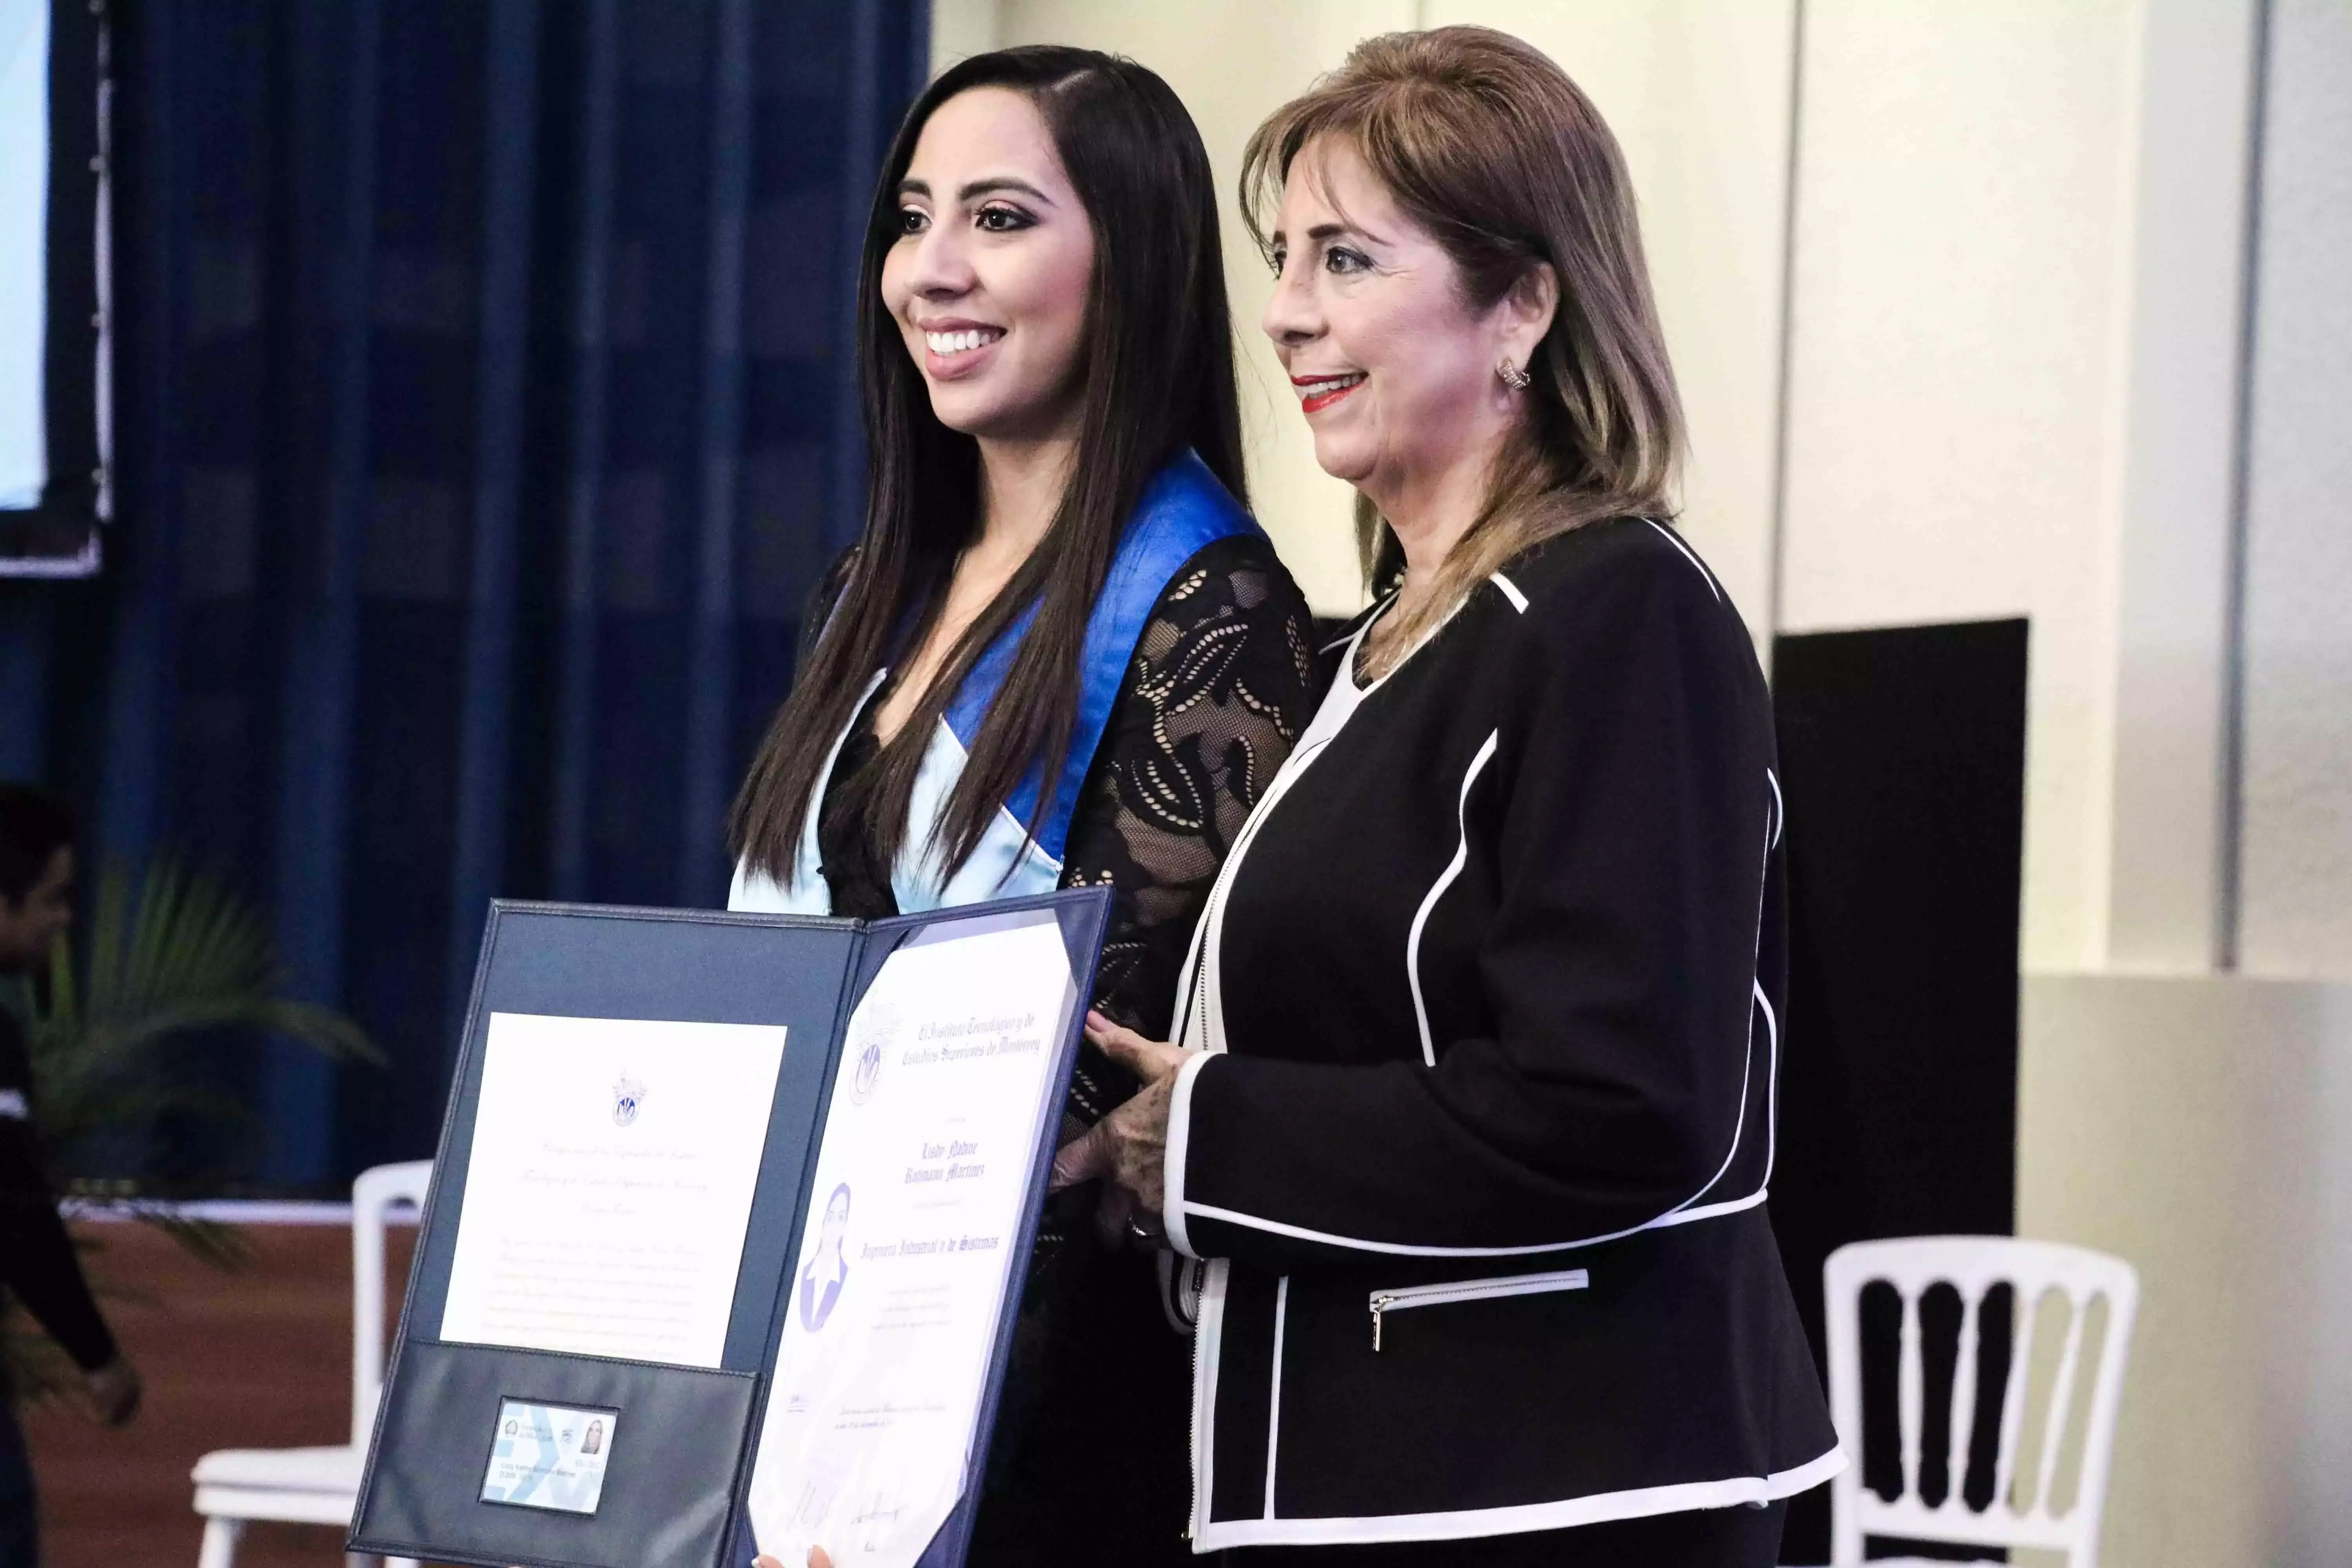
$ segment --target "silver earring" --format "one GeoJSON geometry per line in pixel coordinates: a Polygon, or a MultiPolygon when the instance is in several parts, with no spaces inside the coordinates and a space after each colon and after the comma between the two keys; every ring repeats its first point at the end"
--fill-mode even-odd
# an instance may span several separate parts
{"type": "Polygon", "coordinates": [[[1497,375],[1507,386],[1516,391],[1523,391],[1531,385],[1533,379],[1530,374],[1516,365],[1510,359],[1506,358],[1498,362],[1496,368],[1497,375]]]}

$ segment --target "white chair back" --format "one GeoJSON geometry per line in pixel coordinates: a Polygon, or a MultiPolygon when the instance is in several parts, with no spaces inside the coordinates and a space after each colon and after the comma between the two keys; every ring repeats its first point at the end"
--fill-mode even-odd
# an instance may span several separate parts
{"type": "Polygon", "coordinates": [[[2137,1274],[2120,1259],[2072,1246],[1999,1237],[1930,1237],[1853,1244],[1833,1252],[1823,1268],[1832,1416],[1853,1462],[1832,1482],[1832,1568],[1860,1568],[1865,1535],[1958,1544],[2042,1548],[2064,1552],[2069,1568],[2095,1568],[2100,1522],[2126,1360],[2137,1307],[2137,1274]],[[1877,1280],[1894,1287],[1902,1302],[1898,1391],[1901,1488],[1891,1500],[1864,1486],[1859,1301],[1864,1287],[1877,1280]],[[1938,1282],[1953,1288],[1961,1305],[1944,1466],[1948,1489],[1934,1506],[1921,1498],[1923,1409],[1927,1394],[1920,1298],[1938,1282]],[[2011,1346],[1989,1506],[1978,1512],[1963,1497],[1976,1434],[1979,1323],[1988,1291],[2003,1283],[2011,1286],[2011,1346]],[[2065,1316],[2030,1480],[2016,1474],[2035,1359],[2036,1325],[2053,1309],[2053,1296],[2063,1301],[2065,1316]],[[2068,1433],[2083,1432],[2077,1485],[2070,1506],[2055,1510],[2053,1493],[2068,1433]],[[2102,1299],[2107,1314],[2095,1367],[2083,1367],[2085,1325],[2095,1301],[2102,1299]],[[2090,1392],[2086,1415],[2076,1401],[2085,1384],[2090,1392]]]}
{"type": "Polygon", "coordinates": [[[376,1405],[385,1372],[385,1222],[390,1209],[404,1203],[422,1209],[433,1170],[432,1161],[383,1164],[361,1173],[352,1188],[353,1294],[352,1447],[364,1449],[371,1440],[376,1405]]]}

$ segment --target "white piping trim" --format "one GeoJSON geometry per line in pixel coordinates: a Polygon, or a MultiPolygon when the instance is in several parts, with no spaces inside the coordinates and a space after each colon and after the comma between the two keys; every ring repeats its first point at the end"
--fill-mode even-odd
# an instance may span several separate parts
{"type": "MultiPolygon", "coordinates": [[[[1344,656],[1333,679],[1332,689],[1335,692],[1343,681],[1355,694],[1359,702],[1384,686],[1408,663],[1433,642],[1469,604],[1468,597],[1457,602],[1437,624],[1424,629],[1420,637],[1402,653],[1383,674],[1368,684],[1359,684],[1355,675],[1357,654],[1353,647],[1344,656]]],[[[1381,602],[1377,613],[1365,622],[1356,636],[1360,639],[1394,602],[1395,595],[1381,602]]]]}
{"type": "MultiPolygon", "coordinates": [[[[1751,994],[1755,1003],[1764,1007],[1769,1040],[1767,1128],[1768,1133],[1767,1167],[1759,1186],[1769,1186],[1776,1151],[1778,1041],[1777,1018],[1760,983],[1760,958],[1765,901],[1769,883],[1770,858],[1780,838],[1780,795],[1771,769],[1768,767],[1765,773],[1774,799],[1765,849],[1759,868],[1759,905],[1751,976],[1751,994]]],[[[1752,1068],[1754,1039],[1754,1007],[1750,1007],[1748,1058],[1752,1068]]]]}
{"type": "MultiPolygon", "coordinates": [[[[1755,1023],[1754,1009],[1751,1005],[1739,1100],[1739,1110],[1730,1146],[1724,1162],[1707,1185],[1677,1207],[1676,1213],[1695,1204],[1727,1173],[1743,1143],[1748,1093],[1752,1080],[1755,1023]]],[[[1760,1001],[1764,995],[1754,968],[1760,952],[1764,900],[1770,856],[1769,826],[1768,822],[1768,842],[1759,865],[1759,906],[1755,939],[1751,950],[1751,997],[1760,1001]]],[[[1773,1085],[1768,1078],[1768,1100],[1773,1085]]]]}
{"type": "Polygon", "coordinates": [[[1193,1378],[1192,1417],[1193,1494],[1191,1525],[1196,1536],[1207,1529],[1214,1477],[1214,1412],[1221,1362],[1223,1320],[1230,1268],[1225,1259],[1209,1262],[1200,1298],[1194,1338],[1195,1374],[1193,1378]]]}
{"type": "Polygon", "coordinates": [[[1348,637],[1349,651],[1341,658],[1342,675],[1335,679],[1309,725],[1235,834],[1223,866],[1219,868],[1191,941],[1177,991],[1173,1043],[1219,1050],[1223,1044],[1213,962],[1222,932],[1223,900],[1259,828],[1292,784],[1360,707],[1363,695],[1346,673],[1370,623],[1367,622],[1348,637]],[[1202,1002],[1202,1016],[1194,1017],[1195,998],[1202,1002]]]}
{"type": "Polygon", "coordinates": [[[1770,1067],[1768,1081],[1768,1146],[1767,1167],[1763,1179],[1768,1185],[1776,1163],[1777,1153],[1777,1089],[1778,1038],[1777,1016],[1759,981],[1754,987],[1754,997],[1764,1012],[1769,1043],[1770,1067]]]}
{"type": "Polygon", "coordinates": [[[1268,1521],[1276,1519],[1276,1480],[1283,1362],[1289,1275],[1278,1278],[1275,1315],[1266,1446],[1264,1518],[1268,1521]]]}
{"type": "Polygon", "coordinates": [[[1321,646],[1317,651],[1320,653],[1328,652],[1344,645],[1350,644],[1361,637],[1370,625],[1395,596],[1391,594],[1376,602],[1364,613],[1365,618],[1352,630],[1321,646]]]}
{"type": "Polygon", "coordinates": [[[1661,1218],[1647,1228],[1663,1228],[1736,1214],[1759,1205],[1768,1200],[1769,1189],[1759,1187],[1757,1191],[1743,1197],[1677,1211],[1661,1218]]]}
{"type": "Polygon", "coordinates": [[[1421,1257],[1471,1258],[1526,1256],[1578,1249],[1622,1239],[1645,1231],[1738,1212],[1764,1203],[1768,1194],[1761,1188],[1746,1197],[1696,1208],[1677,1207],[1645,1223],[1609,1234],[1564,1242],[1507,1247],[1445,1247],[1383,1242],[1350,1237],[1254,1216],[1223,1207],[1187,1201],[1183,1206],[1188,1216],[1222,1221],[1313,1243],[1388,1255],[1421,1257]]]}
{"type": "MultiPolygon", "coordinates": [[[[1752,1080],[1754,1021],[1751,1010],[1748,1047],[1744,1054],[1742,1083],[1739,1092],[1739,1108],[1730,1145],[1721,1164],[1706,1184],[1669,1214],[1679,1214],[1688,1209],[1724,1178],[1738,1156],[1743,1141],[1748,1092],[1752,1080]]],[[[1751,977],[1751,985],[1760,994],[1756,982],[1751,977]]]]}
{"type": "MultiPolygon", "coordinates": [[[[1361,704],[1363,695],[1345,675],[1332,686],[1298,743],[1278,769],[1265,791],[1235,834],[1223,865],[1219,869],[1195,928],[1180,975],[1172,1035],[1174,1044],[1217,1052],[1223,1048],[1221,999],[1214,962],[1221,942],[1225,898],[1259,829],[1294,783],[1344,727],[1361,704]]],[[[1350,637],[1342,667],[1352,664],[1354,650],[1369,628],[1369,621],[1350,637]]]]}
{"type": "Polygon", "coordinates": [[[1193,1054],[1180,1066],[1172,1093],[1164,1157],[1163,1226],[1169,1242],[1185,1258],[1199,1258],[1191,1247],[1184,1220],[1183,1179],[1188,1151],[1193,1081],[1211,1058],[1207,1052],[1193,1054]]]}
{"type": "MultiPolygon", "coordinates": [[[[1741,1148],[1754,1052],[1754,1006],[1751,1010],[1738,1114],[1729,1151],[1717,1171],[1694,1194],[1648,1223],[1605,1235],[1564,1242],[1502,1247],[1453,1247],[1380,1242],[1335,1235],[1181,1199],[1180,1180],[1171,1170],[1164,1221],[1171,1238],[1191,1257],[1187,1220],[1193,1215],[1331,1247],[1401,1256],[1478,1258],[1527,1256],[1575,1249],[1622,1238],[1648,1229],[1738,1212],[1764,1202],[1777,1153],[1778,1019],[1756,976],[1751,973],[1751,998],[1764,1009],[1769,1039],[1767,1171],[1755,1192],[1742,1198],[1699,1205],[1699,1202],[1727,1173],[1741,1148]]],[[[1459,804],[1464,836],[1454,860],[1423,900],[1408,935],[1408,979],[1426,1063],[1434,1067],[1433,1046],[1418,977],[1418,947],[1429,910],[1466,863],[1466,797],[1473,784],[1497,744],[1498,731],[1491,733],[1465,773],[1459,804]]],[[[1180,1081],[1177,1099],[1189,1123],[1188,1085],[1180,1081]]],[[[1769,823],[1761,877],[1768,873],[1773,837],[1769,823]]],[[[1171,1110],[1171,1165],[1177,1151],[1174,1108],[1171,1110]]],[[[1763,888],[1760,879],[1757,942],[1760,950],[1763,888]]],[[[1237,842],[1228,870],[1244,846],[1237,842]]]]}
{"type": "Polygon", "coordinates": [[[1835,1447],[1806,1464],[1777,1473],[1634,1489],[1548,1502],[1494,1508],[1382,1516],[1250,1520],[1209,1523],[1196,1531],[1195,1552],[1257,1545],[1302,1545],[1473,1539],[1771,1501],[1808,1490],[1845,1468],[1847,1461],[1842,1447],[1835,1447]]]}
{"type": "Polygon", "coordinates": [[[1645,518],[1644,521],[1670,542],[1699,572],[1718,602],[1722,600],[1723,595],[1712,576],[1691,551],[1670,531],[1653,520],[1645,518]]]}
{"type": "MultiPolygon", "coordinates": [[[[1182,1047],[1192,1036],[1195,1025],[1192,1010],[1199,965],[1202,960],[1209,914],[1223,881],[1223,868],[1213,879],[1210,895],[1195,925],[1180,973],[1170,1042],[1182,1047]]],[[[1246,830],[1249,818],[1245,818],[1243,831],[1246,830]]],[[[1279,769],[1275,782],[1279,782],[1279,769]]]]}
{"type": "Polygon", "coordinates": [[[1785,824],[1785,806],[1781,792],[1773,771],[1768,767],[1766,773],[1768,784],[1771,789],[1774,809],[1768,849],[1779,847],[1785,824]]]}
{"type": "Polygon", "coordinates": [[[1490,580],[1506,596],[1518,613],[1524,615],[1528,607],[1528,598],[1507,576],[1498,571],[1490,574],[1490,580]]]}
{"type": "MultiPolygon", "coordinates": [[[[1754,1011],[1751,1007],[1738,1109],[1729,1149],[1717,1171],[1689,1196],[1650,1222],[1607,1235],[1558,1243],[1504,1247],[1452,1247],[1380,1242],[1319,1232],[1213,1205],[1183,1201],[1176,1184],[1170,1185],[1165,1224],[1171,1238],[1190,1252],[1186,1216],[1199,1215],[1328,1246],[1388,1254],[1426,1257],[1510,1257],[1570,1250],[1629,1237],[1647,1229],[1734,1213],[1764,1202],[1776,1152],[1778,1037],[1777,1018],[1756,976],[1751,973],[1751,997],[1764,1007],[1769,1044],[1767,1170],[1756,1191],[1746,1197],[1693,1207],[1727,1175],[1742,1145],[1754,1054],[1754,1011]]],[[[1408,978],[1426,1063],[1435,1066],[1433,1046],[1418,977],[1418,951],[1422,932],[1431,908],[1466,863],[1466,800],[1470,788],[1497,744],[1498,731],[1491,733],[1465,773],[1459,804],[1464,836],[1454,858],[1424,899],[1409,932],[1407,953],[1408,978]]],[[[1760,879],[1757,942],[1760,950],[1763,889],[1760,879]]],[[[1759,879],[1768,872],[1771,847],[1769,831],[1759,879]]],[[[1174,1113],[1171,1109],[1171,1152],[1175,1148],[1174,1113]]]]}
{"type": "Polygon", "coordinates": [[[1467,866],[1466,801],[1475,781],[1497,751],[1499,731],[1491,731],[1466,769],[1460,789],[1457,806],[1458,843],[1454,855],[1422,900],[1410,927],[1405,959],[1411,994],[1425,1064],[1433,1068],[1436,1065],[1433,1037],[1418,970],[1419,952],[1425,926],[1434,905],[1467,866]]]}

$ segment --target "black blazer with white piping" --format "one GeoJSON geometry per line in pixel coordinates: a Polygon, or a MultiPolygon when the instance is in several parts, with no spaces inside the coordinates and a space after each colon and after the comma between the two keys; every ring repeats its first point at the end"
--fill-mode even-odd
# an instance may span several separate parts
{"type": "Polygon", "coordinates": [[[1474,1537],[1768,1500],[1816,1485],[1843,1463],[1763,1205],[1771,1166],[1784,960],[1780,808],[1769,700],[1745,628],[1718,584],[1677,534],[1647,520],[1620,519],[1565,534],[1512,561],[1388,677],[1364,687],[1351,674],[1357,632],[1337,648],[1331,694],[1237,841],[1202,919],[1180,1007],[1180,1039],[1204,1051],[1182,1068],[1171,1116],[1165,1217],[1172,1243],[1202,1269],[1194,1426],[1194,1547],[1474,1537]]]}

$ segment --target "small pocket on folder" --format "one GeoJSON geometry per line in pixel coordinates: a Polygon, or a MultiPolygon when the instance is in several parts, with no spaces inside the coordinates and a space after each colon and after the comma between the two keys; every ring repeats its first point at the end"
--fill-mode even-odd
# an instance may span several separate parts
{"type": "Polygon", "coordinates": [[[717,1568],[726,1545],[757,1382],[754,1374],[411,1338],[403,1348],[364,1475],[349,1546],[352,1552],[488,1565],[552,1563],[627,1568],[668,1564],[717,1568]],[[500,1455],[501,1425],[516,1405],[615,1413],[609,1448],[598,1432],[601,1489],[591,1512],[526,1507],[484,1499],[485,1476],[500,1455]]]}

